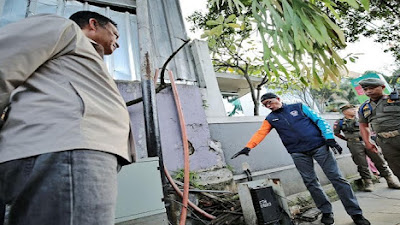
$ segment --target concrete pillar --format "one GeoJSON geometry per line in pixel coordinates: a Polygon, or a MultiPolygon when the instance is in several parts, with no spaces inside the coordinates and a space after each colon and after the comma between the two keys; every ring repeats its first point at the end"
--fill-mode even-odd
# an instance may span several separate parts
{"type": "Polygon", "coordinates": [[[203,103],[207,117],[217,117],[226,116],[226,113],[222,99],[222,97],[212,63],[209,52],[207,42],[198,40],[194,40],[190,46],[191,50],[192,50],[197,78],[202,93],[203,103]]]}

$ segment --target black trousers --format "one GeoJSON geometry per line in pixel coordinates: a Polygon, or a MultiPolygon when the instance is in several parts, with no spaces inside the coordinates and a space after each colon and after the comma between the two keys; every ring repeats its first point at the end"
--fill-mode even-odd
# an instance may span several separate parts
{"type": "Polygon", "coordinates": [[[6,205],[2,202],[0,200],[0,225],[3,225],[4,224],[5,210],[6,205]]]}

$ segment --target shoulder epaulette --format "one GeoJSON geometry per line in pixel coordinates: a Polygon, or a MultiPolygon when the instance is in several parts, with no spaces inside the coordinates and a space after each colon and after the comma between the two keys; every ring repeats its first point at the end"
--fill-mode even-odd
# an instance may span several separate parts
{"type": "Polygon", "coordinates": [[[372,107],[370,103],[370,100],[365,101],[360,107],[359,110],[360,114],[364,116],[365,117],[369,116],[372,112],[372,107]]]}
{"type": "Polygon", "coordinates": [[[342,129],[344,118],[342,118],[340,119],[338,124],[340,129],[342,129]]]}

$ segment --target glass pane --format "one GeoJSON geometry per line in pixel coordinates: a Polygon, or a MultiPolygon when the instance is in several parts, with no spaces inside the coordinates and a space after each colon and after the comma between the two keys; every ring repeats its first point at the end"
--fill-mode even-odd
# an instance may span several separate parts
{"type": "Polygon", "coordinates": [[[24,18],[27,10],[28,4],[28,0],[6,0],[5,3],[3,10],[2,15],[0,15],[0,27],[1,27],[9,23],[17,21],[24,18]]]}
{"type": "Polygon", "coordinates": [[[110,10],[110,15],[109,15],[112,20],[117,23],[120,36],[118,40],[120,47],[114,52],[112,56],[108,56],[110,57],[114,57],[114,77],[115,79],[124,80],[129,80],[133,79],[131,77],[129,65],[129,58],[127,46],[127,36],[126,27],[125,14],[123,13],[110,10]]]}
{"type": "MultiPolygon", "coordinates": [[[[105,59],[111,73],[115,79],[128,80],[140,80],[139,44],[138,42],[137,25],[136,15],[127,14],[123,12],[119,12],[112,10],[107,10],[110,15],[106,15],[106,9],[107,8],[89,5],[89,10],[97,12],[103,15],[108,16],[118,24],[118,29],[120,34],[119,43],[120,47],[114,52],[112,56],[106,56],[105,59]],[[127,28],[130,27],[130,34],[128,33],[127,28]],[[131,49],[128,50],[129,46],[131,49]]],[[[77,11],[84,10],[84,4],[78,1],[38,0],[37,1],[34,6],[34,14],[47,13],[58,13],[67,18],[77,11]]],[[[3,9],[3,13],[0,17],[0,27],[6,24],[17,21],[24,18],[28,8],[28,0],[5,0],[3,9]]]]}
{"type": "Polygon", "coordinates": [[[135,75],[132,76],[133,80],[141,80],[140,71],[140,63],[139,44],[137,22],[137,20],[136,15],[132,15],[131,13],[130,17],[131,33],[131,39],[133,47],[132,52],[133,50],[134,62],[134,67],[135,75]]]}
{"type": "Polygon", "coordinates": [[[56,0],[39,0],[37,3],[36,10],[35,14],[48,13],[55,14],[57,11],[57,7],[58,1],[56,0]]]}
{"type": "Polygon", "coordinates": [[[102,15],[106,15],[105,10],[105,8],[103,8],[96,6],[89,5],[89,11],[93,11],[98,13],[102,15]]]}
{"type": "Polygon", "coordinates": [[[84,9],[83,3],[75,1],[66,1],[64,12],[64,17],[68,18],[74,13],[78,11],[80,11],[84,9]]]}

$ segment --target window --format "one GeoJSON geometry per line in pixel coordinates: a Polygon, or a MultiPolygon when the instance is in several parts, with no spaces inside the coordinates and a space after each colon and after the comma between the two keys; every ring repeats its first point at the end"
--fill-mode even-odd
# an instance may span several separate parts
{"type": "Polygon", "coordinates": [[[28,16],[44,13],[53,13],[67,18],[74,13],[81,10],[88,10],[97,12],[110,18],[118,24],[118,28],[120,35],[119,41],[120,48],[116,50],[111,56],[105,56],[105,61],[111,75],[114,79],[123,80],[140,80],[139,44],[138,42],[137,23],[136,15],[129,10],[124,11],[122,7],[118,7],[118,11],[112,6],[107,6],[106,3],[102,5],[85,2],[65,0],[0,0],[0,27],[12,22],[19,20],[28,16]]]}

